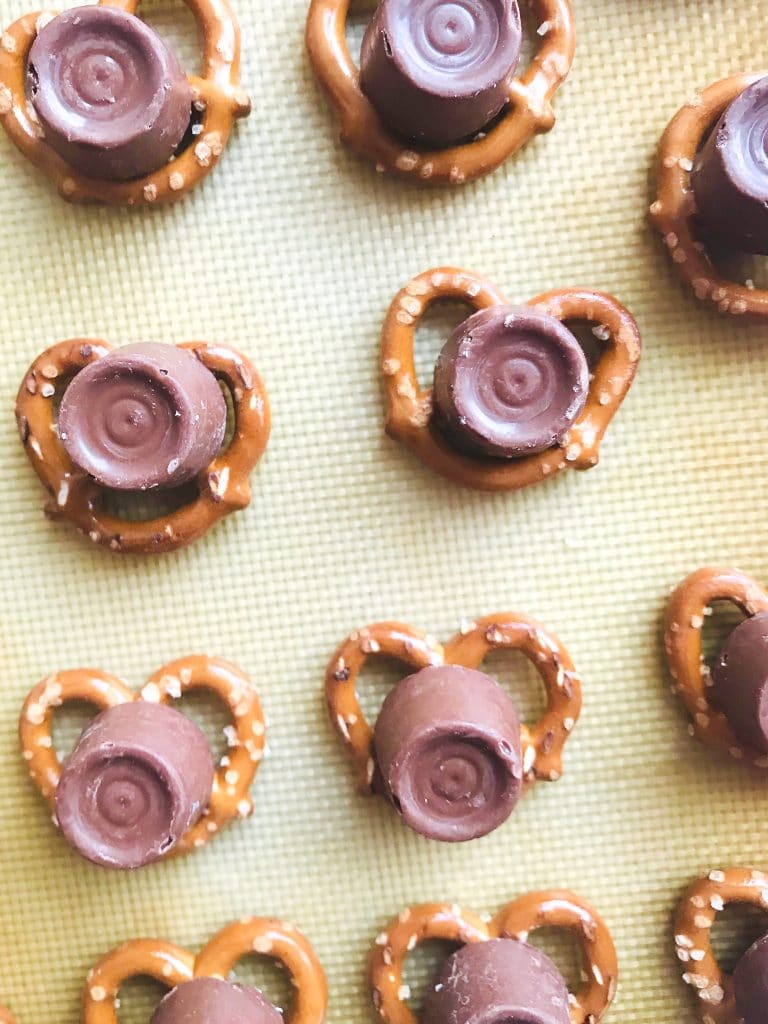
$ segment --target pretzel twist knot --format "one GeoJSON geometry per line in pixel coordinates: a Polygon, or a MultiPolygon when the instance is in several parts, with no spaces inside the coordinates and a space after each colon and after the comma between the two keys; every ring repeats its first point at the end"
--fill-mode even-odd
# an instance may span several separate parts
{"type": "Polygon", "coordinates": [[[327,984],[323,970],[307,938],[295,927],[277,919],[252,917],[234,923],[219,931],[196,956],[182,948],[157,939],[136,940],[125,943],[106,955],[89,973],[84,995],[83,1024],[118,1024],[117,1007],[120,988],[130,978],[147,975],[170,989],[194,979],[212,977],[226,980],[239,960],[254,953],[272,958],[288,971],[295,993],[294,1004],[286,1014],[287,1024],[323,1024],[328,1001],[327,984]]]}
{"type": "Polygon", "coordinates": [[[59,672],[44,679],[33,688],[24,703],[19,722],[20,748],[33,782],[55,814],[56,790],[62,775],[62,765],[52,743],[54,710],[69,702],[85,702],[102,710],[134,701],[169,704],[192,691],[205,690],[214,694],[229,711],[232,721],[228,729],[229,749],[217,764],[209,804],[198,821],[191,826],[173,849],[163,856],[172,856],[201,847],[232,819],[249,817],[253,809],[250,789],[264,754],[265,742],[265,721],[259,697],[249,678],[237,667],[222,659],[199,655],[182,658],[165,665],[152,675],[138,694],[118,678],[96,669],[78,669],[59,672]]]}
{"type": "MultiPolygon", "coordinates": [[[[199,134],[165,166],[145,176],[122,182],[90,178],[74,169],[45,142],[39,122],[27,100],[25,82],[29,52],[38,32],[55,17],[56,12],[37,12],[26,15],[15,22],[3,33],[0,48],[0,122],[18,149],[47,175],[64,199],[80,202],[96,202],[121,206],[154,205],[176,201],[197,185],[215,166],[226,145],[235,120],[250,114],[250,100],[239,86],[240,28],[227,0],[185,0],[195,19],[203,41],[203,56],[200,76],[188,76],[195,111],[199,117],[199,134]]],[[[99,0],[100,4],[136,14],[142,0],[99,0]]]]}
{"type": "Polygon", "coordinates": [[[606,345],[593,372],[583,409],[560,444],[540,452],[513,459],[478,457],[459,452],[433,423],[433,390],[419,387],[413,355],[416,328],[433,302],[449,298],[467,303],[475,312],[507,303],[495,286],[476,273],[444,266],[418,275],[397,294],[390,307],[382,330],[381,365],[385,388],[387,434],[410,449],[425,465],[456,483],[479,490],[512,491],[541,481],[567,468],[589,469],[598,463],[600,443],[611,421],[628,392],[636,372],[642,346],[636,322],[627,309],[611,296],[600,292],[577,289],[557,290],[542,294],[525,305],[562,321],[585,321],[593,325],[593,333],[606,345]]]}
{"type": "Polygon", "coordinates": [[[338,114],[342,141],[354,151],[374,164],[379,173],[387,172],[408,178],[416,183],[446,186],[459,185],[492,172],[536,135],[550,130],[556,121],[551,101],[570,71],[575,51],[574,17],[570,0],[530,0],[533,17],[540,28],[536,36],[538,49],[524,73],[510,82],[507,106],[498,121],[479,137],[469,142],[443,149],[410,149],[387,131],[360,86],[360,75],[346,42],[346,23],[351,0],[311,0],[306,27],[306,44],[314,72],[338,114]]]}
{"type": "Polygon", "coordinates": [[[388,1024],[417,1024],[417,1018],[406,1002],[403,974],[406,958],[420,943],[435,939],[464,944],[509,937],[526,943],[531,932],[544,927],[570,931],[578,942],[582,957],[584,982],[570,997],[570,1015],[572,1024],[597,1024],[615,998],[618,976],[617,954],[609,929],[599,914],[578,896],[566,891],[547,890],[527,894],[503,907],[490,921],[454,904],[431,903],[407,908],[377,936],[369,961],[369,977],[373,1001],[380,1016],[388,1024]]]}
{"type": "Polygon", "coordinates": [[[68,519],[93,542],[119,553],[161,553],[177,550],[202,536],[221,518],[250,504],[249,475],[264,452],[270,432],[270,415],[266,389],[255,367],[244,355],[229,347],[201,342],[184,343],[179,347],[189,350],[228,388],[233,400],[235,426],[232,440],[194,481],[194,498],[169,513],[144,521],[130,521],[108,511],[106,505],[107,489],[75,467],[60,440],[57,429],[57,400],[61,389],[82,369],[110,352],[114,347],[103,340],[72,339],[55,344],[38,356],[25,375],[16,399],[16,417],[22,443],[37,475],[53,497],[45,510],[50,517],[68,519]]]}

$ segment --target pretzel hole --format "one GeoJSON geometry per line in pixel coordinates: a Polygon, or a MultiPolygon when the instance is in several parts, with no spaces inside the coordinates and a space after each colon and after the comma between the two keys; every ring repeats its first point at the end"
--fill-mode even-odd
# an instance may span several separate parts
{"type": "Polygon", "coordinates": [[[138,12],[141,19],[160,35],[177,56],[186,74],[197,74],[200,68],[203,42],[197,23],[189,7],[180,0],[143,0],[138,12]]]}
{"type": "Polygon", "coordinates": [[[238,962],[235,969],[230,976],[230,980],[242,985],[256,988],[275,1006],[286,1016],[290,1014],[295,996],[295,991],[290,974],[280,961],[267,955],[249,954],[238,962]]]}
{"type": "Polygon", "coordinates": [[[736,604],[732,601],[723,600],[714,602],[706,610],[701,635],[701,647],[704,663],[711,668],[728,636],[748,615],[736,604]]]}
{"type": "Polygon", "coordinates": [[[587,972],[587,967],[580,946],[575,937],[568,929],[546,926],[532,931],[529,936],[528,944],[537,948],[551,959],[564,979],[569,992],[575,992],[585,982],[595,980],[587,972]]]}
{"type": "Polygon", "coordinates": [[[500,648],[490,651],[480,667],[481,671],[494,678],[513,699],[522,721],[535,722],[541,718],[547,707],[546,691],[540,675],[531,661],[521,650],[500,648]]]}
{"type": "Polygon", "coordinates": [[[350,7],[347,15],[345,28],[347,45],[354,64],[359,68],[362,42],[368,24],[378,5],[378,0],[351,0],[350,7]]]}
{"type": "Polygon", "coordinates": [[[455,329],[477,310],[468,303],[450,298],[438,298],[428,306],[415,329],[413,348],[417,379],[422,390],[431,387],[436,362],[440,352],[455,329]]]}
{"type": "Polygon", "coordinates": [[[546,36],[539,33],[539,29],[542,23],[542,19],[534,10],[535,4],[530,0],[520,0],[520,9],[523,32],[519,62],[515,72],[515,78],[521,77],[532,63],[534,57],[541,47],[542,43],[546,36]]]}
{"type": "Polygon", "coordinates": [[[403,967],[403,981],[409,994],[405,1000],[416,1015],[420,1017],[428,990],[434,984],[439,973],[450,955],[461,947],[461,943],[440,939],[428,939],[418,944],[406,957],[403,967]]]}
{"type": "Polygon", "coordinates": [[[102,709],[86,701],[67,701],[55,710],[52,719],[52,732],[53,748],[59,760],[63,762],[72,753],[83,731],[102,709]]]}
{"type": "Polygon", "coordinates": [[[706,246],[711,262],[722,277],[729,281],[737,282],[751,289],[768,289],[768,257],[764,255],[747,253],[728,246],[706,233],[697,223],[697,233],[706,246]]]}
{"type": "Polygon", "coordinates": [[[138,975],[127,979],[121,984],[116,1002],[117,1012],[117,1018],[120,1024],[148,1024],[156,1007],[168,990],[165,986],[152,977],[144,975],[138,975]]]}
{"type": "Polygon", "coordinates": [[[717,915],[711,930],[711,947],[717,961],[723,971],[728,974],[732,973],[738,962],[755,941],[768,933],[768,912],[750,903],[728,903],[724,910],[717,915]]]}
{"type": "Polygon", "coordinates": [[[592,375],[610,340],[610,336],[605,325],[582,319],[568,319],[563,322],[568,329],[573,334],[583,351],[591,374],[592,375]]]}
{"type": "Polygon", "coordinates": [[[234,736],[232,718],[227,708],[214,692],[203,689],[196,689],[185,693],[178,699],[173,701],[173,707],[188,716],[199,727],[206,737],[214,759],[218,762],[230,749],[229,735],[234,736]]]}
{"type": "Polygon", "coordinates": [[[357,694],[360,705],[367,720],[373,724],[388,693],[403,679],[417,671],[415,667],[388,656],[377,655],[368,658],[359,673],[357,684],[357,694]]]}

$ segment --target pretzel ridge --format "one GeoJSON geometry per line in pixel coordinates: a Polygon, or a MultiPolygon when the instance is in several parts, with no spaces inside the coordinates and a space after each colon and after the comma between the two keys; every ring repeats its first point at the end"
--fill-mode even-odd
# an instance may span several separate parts
{"type": "Polygon", "coordinates": [[[578,896],[566,891],[546,890],[525,895],[502,908],[494,919],[487,920],[455,904],[433,903],[408,907],[377,936],[369,959],[369,979],[373,1002],[381,1018],[388,1024],[417,1024],[417,1018],[407,1003],[408,991],[402,979],[406,957],[420,943],[433,939],[441,939],[464,944],[503,937],[526,942],[531,932],[544,926],[570,930],[577,939],[583,960],[585,981],[570,998],[570,1015],[572,1024],[596,1024],[611,1005],[616,993],[618,974],[617,954],[609,929],[598,913],[578,896]]]}
{"type": "Polygon", "coordinates": [[[68,519],[90,540],[117,553],[164,553],[176,550],[197,540],[225,515],[248,506],[251,496],[249,476],[265,449],[271,428],[267,391],[255,367],[243,354],[227,346],[201,342],[186,342],[178,347],[190,350],[229,389],[234,403],[235,429],[231,442],[195,480],[196,497],[176,510],[147,521],[129,521],[109,513],[103,504],[107,490],[74,466],[58,436],[56,424],[57,384],[64,384],[86,366],[109,353],[115,347],[102,340],[72,339],[55,344],[39,355],[25,374],[16,399],[16,416],[20,437],[34,470],[52,497],[45,511],[52,518],[68,519]]]}
{"type": "Polygon", "coordinates": [[[202,655],[193,655],[170,662],[155,672],[137,694],[116,677],[95,669],[78,669],[59,672],[45,678],[32,689],[23,706],[19,722],[20,749],[33,782],[55,815],[56,791],[63,768],[53,744],[53,717],[56,708],[73,701],[86,702],[101,710],[138,700],[154,703],[170,703],[193,690],[204,689],[212,692],[227,706],[233,721],[227,732],[230,748],[217,765],[209,804],[200,819],[186,832],[177,845],[162,858],[175,856],[201,847],[232,819],[248,817],[253,811],[250,789],[264,753],[265,721],[260,701],[254,686],[241,670],[225,660],[202,655]]]}
{"type": "Polygon", "coordinates": [[[550,131],[556,121],[551,101],[570,71],[575,51],[575,30],[571,0],[529,0],[529,5],[541,28],[535,37],[542,42],[524,73],[510,83],[507,109],[495,124],[473,141],[443,149],[414,149],[387,132],[360,86],[358,69],[350,53],[346,39],[346,23],[351,0],[311,0],[306,27],[306,45],[315,74],[337,112],[342,141],[358,154],[373,163],[378,173],[392,173],[420,184],[456,186],[490,173],[536,135],[550,131]]]}
{"type": "Polygon", "coordinates": [[[547,708],[537,723],[521,727],[524,785],[528,787],[538,780],[555,781],[561,777],[563,748],[579,716],[581,708],[581,683],[568,653],[558,638],[534,619],[517,613],[499,613],[466,624],[445,646],[408,625],[390,622],[378,623],[353,632],[337,649],[327,667],[325,679],[326,702],[333,727],[355,766],[360,792],[368,794],[380,791],[373,741],[373,730],[362,709],[357,691],[359,674],[368,658],[374,655],[392,657],[414,672],[430,665],[453,664],[477,669],[491,651],[504,648],[520,650],[535,666],[546,689],[547,708]]]}
{"type": "Polygon", "coordinates": [[[323,1024],[328,1001],[327,984],[323,970],[308,940],[298,929],[277,919],[252,917],[231,924],[216,934],[197,956],[184,949],[156,939],[129,941],[108,954],[89,973],[84,994],[83,1024],[118,1024],[117,1003],[120,988],[128,979],[142,975],[153,977],[170,989],[193,979],[212,977],[227,980],[236,963],[246,955],[255,954],[269,956],[281,964],[290,975],[296,993],[294,1005],[286,1015],[286,1024],[323,1024]]]}
{"type": "Polygon", "coordinates": [[[495,286],[478,274],[450,266],[424,271],[408,283],[393,300],[384,323],[381,342],[381,367],[385,386],[386,432],[416,455],[428,468],[463,486],[486,491],[511,491],[540,482],[568,468],[587,470],[598,463],[600,444],[609,424],[627,394],[636,372],[641,350],[639,330],[628,309],[606,293],[575,288],[550,291],[531,300],[527,305],[562,321],[575,320],[593,322],[595,334],[607,344],[593,372],[584,409],[559,445],[533,455],[512,459],[477,457],[459,452],[432,423],[432,388],[422,389],[417,378],[414,357],[415,330],[430,306],[438,300],[451,299],[466,302],[474,312],[507,302],[495,286]]]}
{"type": "Polygon", "coordinates": [[[658,148],[656,197],[650,208],[650,219],[666,245],[680,278],[699,301],[709,304],[722,314],[765,320],[768,316],[768,290],[752,288],[724,277],[715,266],[697,228],[695,203],[690,177],[696,155],[712,129],[726,109],[744,90],[766,75],[762,73],[737,74],[716,82],[691,98],[674,116],[663,133],[658,148]]]}
{"type": "MultiPolygon", "coordinates": [[[[14,22],[3,34],[0,46],[0,122],[18,149],[48,176],[63,198],[75,202],[93,202],[121,206],[156,205],[176,201],[198,184],[215,166],[226,145],[235,120],[249,115],[251,106],[248,96],[239,86],[240,28],[227,0],[184,0],[194,17],[203,39],[203,55],[201,76],[187,76],[193,95],[193,104],[201,119],[201,131],[188,146],[166,165],[151,174],[124,182],[88,178],[73,168],[47,144],[33,110],[26,100],[25,80],[28,54],[36,35],[58,12],[45,11],[28,14],[14,22]]],[[[98,0],[102,4],[136,14],[142,0],[98,0]]]]}
{"type": "Polygon", "coordinates": [[[764,911],[768,909],[768,874],[762,871],[738,868],[711,871],[707,877],[695,881],[688,889],[677,907],[674,926],[676,955],[683,966],[683,980],[691,987],[698,999],[698,1010],[703,1024],[741,1024],[741,1018],[736,1008],[731,976],[722,971],[714,955],[711,944],[711,930],[718,913],[722,912],[728,904],[739,903],[752,905],[764,911]]]}
{"type": "Polygon", "coordinates": [[[768,595],[756,579],[737,569],[705,567],[693,573],[680,583],[673,593],[667,608],[664,637],[665,649],[669,670],[674,682],[673,690],[682,700],[691,718],[690,731],[702,743],[728,752],[732,757],[762,769],[768,768],[768,756],[761,752],[747,748],[737,739],[723,712],[709,702],[709,671],[702,658],[702,628],[710,605],[716,601],[729,601],[737,605],[749,616],[768,611],[768,595]]]}

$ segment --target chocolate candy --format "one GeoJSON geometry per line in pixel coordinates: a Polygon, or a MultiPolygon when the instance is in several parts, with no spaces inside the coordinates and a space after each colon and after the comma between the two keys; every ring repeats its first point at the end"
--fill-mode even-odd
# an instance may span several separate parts
{"type": "Polygon", "coordinates": [[[220,448],[226,428],[226,402],[214,375],[189,351],[167,344],[147,343],[123,347],[88,365],[77,374],[64,393],[58,416],[58,433],[72,461],[104,486],[125,490],[142,490],[154,487],[170,487],[185,483],[208,466],[220,448]]]}
{"type": "Polygon", "coordinates": [[[513,702],[495,681],[480,671],[457,666],[427,667],[401,681],[386,697],[374,729],[375,752],[385,791],[408,825],[429,838],[454,842],[469,840],[489,833],[507,819],[519,798],[522,780],[520,721],[513,702]]]}
{"type": "Polygon", "coordinates": [[[768,753],[768,613],[763,612],[746,619],[729,634],[712,669],[712,682],[711,697],[714,704],[722,710],[739,741],[749,747],[762,753],[768,753]]]}
{"type": "Polygon", "coordinates": [[[589,371],[585,355],[575,336],[558,319],[529,307],[499,305],[477,312],[458,325],[440,353],[435,368],[433,398],[435,422],[457,448],[474,455],[515,458],[543,451],[559,443],[583,410],[589,385],[589,371]]]}
{"type": "Polygon", "coordinates": [[[216,978],[206,977],[187,982],[170,991],[159,1003],[151,1019],[151,1024],[283,1024],[282,1014],[257,989],[233,984],[216,978]]]}
{"type": "Polygon", "coordinates": [[[105,866],[124,869],[136,868],[155,861],[172,849],[184,833],[200,818],[210,798],[215,770],[210,749],[203,732],[186,716],[172,708],[139,700],[110,708],[100,713],[82,734],[71,756],[67,759],[56,792],[56,818],[67,840],[87,859],[105,866]]]}
{"type": "Polygon", "coordinates": [[[46,141],[73,169],[95,179],[122,181],[148,174],[166,164],[180,143],[190,122],[193,93],[176,57],[159,36],[138,17],[111,6],[85,6],[71,9],[53,19],[37,34],[30,51],[27,72],[28,95],[42,127],[46,141]]]}
{"type": "Polygon", "coordinates": [[[768,76],[745,89],[728,107],[715,126],[695,161],[691,180],[699,216],[706,227],[728,244],[750,253],[768,254],[768,76]]]}
{"type": "Polygon", "coordinates": [[[427,994],[424,1005],[423,1024],[570,1024],[569,999],[566,984],[553,962],[541,951],[520,941],[503,938],[466,944],[450,956],[427,994]]]}
{"type": "Polygon", "coordinates": [[[389,131],[413,141],[442,148],[469,138],[488,125],[508,100],[508,85],[518,63],[522,36],[518,0],[382,0],[366,31],[362,45],[360,85],[389,131]]]}
{"type": "Polygon", "coordinates": [[[768,934],[753,944],[740,960],[733,974],[733,988],[738,1014],[743,1020],[743,1024],[765,1024],[768,1001],[768,934]]]}

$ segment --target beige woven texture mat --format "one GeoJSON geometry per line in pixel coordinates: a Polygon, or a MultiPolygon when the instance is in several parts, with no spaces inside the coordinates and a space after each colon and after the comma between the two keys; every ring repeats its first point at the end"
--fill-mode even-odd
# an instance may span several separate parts
{"type": "MultiPolygon", "coordinates": [[[[279,914],[295,921],[311,938],[330,978],[332,1024],[373,1020],[364,982],[367,951],[379,928],[407,903],[446,898],[488,912],[529,888],[570,886],[598,906],[613,929],[621,964],[619,995],[608,1019],[626,1024],[695,1019],[671,945],[670,913],[685,882],[719,865],[767,866],[768,783],[696,746],[669,688],[661,653],[660,620],[669,590],[687,572],[710,561],[736,565],[768,579],[768,475],[765,471],[767,331],[718,319],[686,297],[646,222],[653,150],[667,119],[696,89],[728,73],[763,66],[768,15],[758,0],[579,0],[576,67],[557,100],[558,125],[490,178],[455,191],[424,191],[380,178],[339,146],[334,121],[312,78],[302,45],[306,0],[238,0],[244,35],[244,79],[255,109],[204,186],[171,210],[123,212],[70,206],[0,137],[0,408],[0,611],[3,683],[0,704],[0,996],[25,1024],[75,1024],[86,970],[111,946],[132,937],[157,935],[197,949],[223,924],[245,914],[279,914]],[[569,283],[609,290],[629,306],[640,323],[646,349],[635,386],[609,432],[598,469],[568,474],[514,496],[466,492],[435,477],[385,437],[377,355],[380,325],[392,295],[415,273],[445,262],[484,272],[517,301],[569,283]],[[185,552],[155,560],[113,557],[42,517],[43,494],[17,440],[11,408],[25,366],[49,342],[76,335],[132,340],[222,339],[246,350],[264,373],[274,409],[273,439],[256,475],[253,503],[185,552]],[[566,749],[564,778],[535,787],[505,826],[486,839],[452,848],[411,835],[386,805],[356,796],[352,773],[324,716],[323,668],[337,643],[354,627],[393,617],[448,638],[462,618],[507,609],[534,614],[562,637],[584,681],[584,713],[566,749]],[[17,754],[16,721],[26,692],[39,678],[59,668],[96,664],[137,684],[165,661],[198,650],[228,656],[254,676],[268,713],[270,754],[256,780],[254,818],[233,825],[195,855],[126,876],[104,872],[79,860],[56,834],[17,754]]],[[[189,15],[180,5],[146,8],[194,67],[196,45],[189,15]]],[[[156,989],[132,986],[120,1011],[125,1024],[147,1021],[156,989]]],[[[448,323],[438,320],[418,335],[419,363],[426,377],[448,323]]],[[[492,665],[533,708],[529,676],[504,659],[492,665]]],[[[3,25],[25,13],[24,0],[0,0],[3,25]]],[[[384,677],[367,681],[368,709],[384,694],[384,677]]],[[[217,718],[199,701],[193,710],[213,728],[217,718]]],[[[411,971],[416,1001],[427,963],[411,971]]]]}

